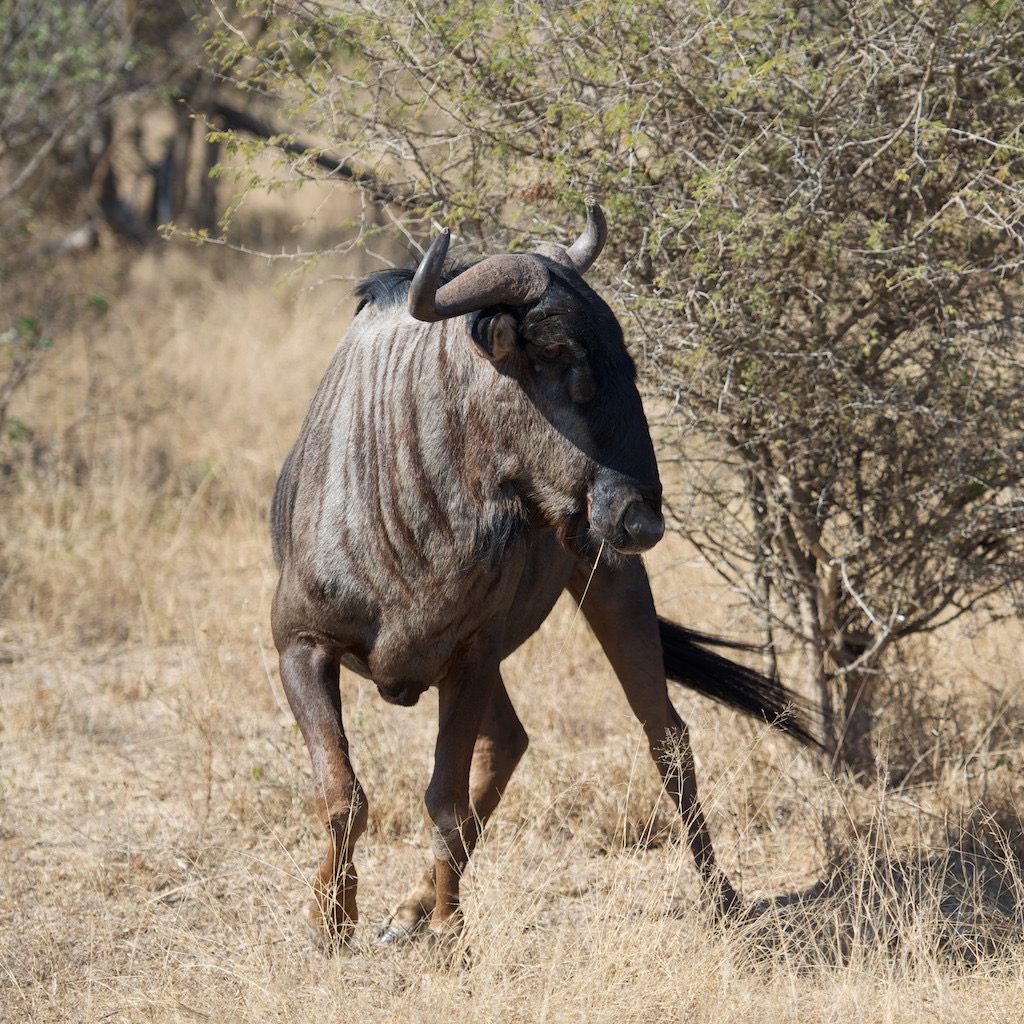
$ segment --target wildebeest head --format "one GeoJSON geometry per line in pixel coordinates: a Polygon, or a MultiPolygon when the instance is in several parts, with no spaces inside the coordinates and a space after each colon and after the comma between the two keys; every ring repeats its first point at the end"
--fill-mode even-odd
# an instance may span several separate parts
{"type": "Polygon", "coordinates": [[[415,319],[431,322],[469,315],[468,328],[479,353],[501,374],[514,379],[528,399],[563,440],[557,485],[565,498],[557,527],[564,542],[582,551],[590,531],[619,553],[646,551],[662,537],[661,488],[653,447],[637,390],[635,366],[624,345],[622,330],[610,308],[582,279],[604,245],[608,229],[602,211],[592,199],[587,201],[587,228],[570,247],[544,243],[536,253],[490,256],[438,287],[449,241],[448,232],[436,239],[424,257],[409,288],[408,309],[415,319]]]}

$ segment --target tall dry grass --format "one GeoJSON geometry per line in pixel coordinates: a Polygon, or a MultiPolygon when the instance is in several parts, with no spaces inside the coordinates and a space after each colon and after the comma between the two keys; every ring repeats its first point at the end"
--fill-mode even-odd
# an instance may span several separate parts
{"type": "MultiPolygon", "coordinates": [[[[950,636],[906,655],[911,690],[889,711],[878,783],[864,788],[833,778],[787,742],[682,693],[676,701],[691,725],[706,808],[721,860],[748,900],[747,919],[718,929],[699,908],[695,870],[611,673],[573,609],[564,606],[508,667],[509,688],[532,737],[532,745],[466,877],[469,967],[438,971],[422,949],[376,949],[372,931],[424,865],[427,845],[420,808],[435,730],[430,698],[412,710],[383,707],[370,684],[349,677],[342,684],[354,758],[371,802],[371,825],[359,853],[363,921],[350,952],[325,960],[309,947],[296,915],[323,839],[309,815],[307,756],[282,696],[268,633],[268,608],[274,582],[263,518],[277,469],[350,310],[344,283],[280,282],[281,271],[222,250],[177,247],[68,265],[79,276],[81,318],[21,399],[17,417],[32,429],[31,441],[4,442],[0,547],[0,1019],[7,1021],[383,1020],[630,1021],[1011,1021],[1024,1006],[1021,705],[1019,630],[950,636]]],[[[669,540],[650,560],[662,607],[701,629],[741,630],[740,610],[684,547],[669,540]]]]}

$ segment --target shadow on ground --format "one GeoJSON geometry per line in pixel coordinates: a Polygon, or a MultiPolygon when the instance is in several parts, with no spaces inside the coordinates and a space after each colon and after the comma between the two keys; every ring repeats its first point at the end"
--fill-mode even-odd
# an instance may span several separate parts
{"type": "Polygon", "coordinates": [[[801,970],[850,964],[860,956],[883,955],[890,964],[911,966],[925,960],[963,969],[1017,960],[1024,955],[1024,908],[1023,833],[988,827],[970,830],[948,841],[944,849],[919,851],[909,856],[867,856],[851,851],[835,859],[822,879],[806,890],[757,901],[749,907],[738,929],[755,964],[801,970]]]}

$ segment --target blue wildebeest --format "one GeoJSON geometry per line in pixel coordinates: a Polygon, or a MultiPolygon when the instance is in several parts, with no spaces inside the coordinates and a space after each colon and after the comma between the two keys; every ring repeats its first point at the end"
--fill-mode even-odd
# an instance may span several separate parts
{"type": "Polygon", "coordinates": [[[424,797],[432,835],[433,863],[379,932],[381,941],[397,941],[427,927],[435,938],[449,939],[460,931],[459,879],[486,819],[493,813],[528,740],[501,678],[500,663],[538,629],[565,588],[578,601],[623,686],[667,790],[685,821],[689,843],[714,906],[727,911],[737,897],[716,861],[699,801],[687,730],[668,699],[666,675],[722,701],[775,722],[802,740],[810,739],[790,692],[708,649],[711,639],[658,619],[640,554],[662,538],[661,488],[655,454],[620,327],[610,309],[582,279],[604,244],[607,226],[599,206],[589,201],[587,227],[572,246],[543,245],[536,254],[499,255],[443,275],[448,233],[435,240],[416,272],[377,273],[358,287],[359,311],[329,365],[278,480],[271,511],[274,557],[281,574],[271,614],[283,685],[311,756],[315,799],[330,845],[313,879],[309,923],[326,946],[348,938],[357,920],[354,847],[367,822],[367,801],[352,769],[342,718],[339,666],[372,679],[385,701],[412,706],[429,687],[437,688],[439,721],[433,773],[424,797]]]}

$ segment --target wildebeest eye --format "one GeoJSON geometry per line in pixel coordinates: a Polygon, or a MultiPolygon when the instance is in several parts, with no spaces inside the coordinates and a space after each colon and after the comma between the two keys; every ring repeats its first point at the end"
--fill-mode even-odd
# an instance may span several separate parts
{"type": "Polygon", "coordinates": [[[564,350],[564,346],[557,343],[553,343],[537,347],[536,354],[538,359],[544,362],[552,362],[558,359],[562,354],[564,350]]]}

